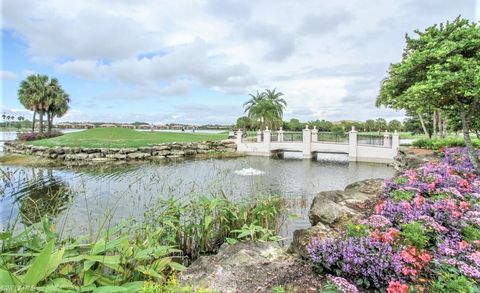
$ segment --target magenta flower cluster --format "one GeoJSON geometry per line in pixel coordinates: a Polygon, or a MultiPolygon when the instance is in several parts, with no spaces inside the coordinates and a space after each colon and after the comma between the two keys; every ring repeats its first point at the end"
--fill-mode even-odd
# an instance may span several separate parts
{"type": "Polygon", "coordinates": [[[439,274],[443,271],[453,272],[475,284],[480,281],[480,199],[480,177],[475,171],[464,148],[451,148],[443,150],[443,158],[437,162],[430,162],[417,169],[408,170],[391,180],[385,181],[385,193],[380,196],[371,216],[358,222],[359,225],[364,225],[369,231],[367,236],[346,236],[341,239],[313,239],[308,248],[312,261],[319,270],[344,278],[348,281],[364,287],[385,289],[389,292],[405,291],[409,286],[427,288],[436,280],[435,274],[439,274]]]}

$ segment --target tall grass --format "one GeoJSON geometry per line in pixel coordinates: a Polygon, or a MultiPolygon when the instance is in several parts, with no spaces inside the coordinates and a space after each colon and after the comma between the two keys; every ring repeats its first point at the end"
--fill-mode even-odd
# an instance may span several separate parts
{"type": "MultiPolygon", "coordinates": [[[[170,275],[182,270],[200,255],[215,253],[223,243],[245,240],[275,240],[280,227],[281,215],[285,204],[282,198],[271,196],[258,196],[238,201],[231,201],[222,192],[217,195],[162,199],[152,204],[141,219],[128,219],[112,227],[108,223],[113,216],[107,213],[94,234],[92,229],[87,233],[64,236],[62,227],[55,227],[48,218],[55,217],[58,212],[55,205],[65,198],[66,187],[54,185],[59,188],[39,189],[47,197],[29,197],[28,202],[21,202],[22,205],[36,207],[19,209],[18,219],[14,219],[0,235],[0,290],[21,291],[66,292],[138,292],[143,286],[145,281],[153,282],[163,287],[170,275]],[[51,205],[44,205],[46,199],[51,205]]],[[[12,175],[4,171],[1,179],[5,183],[12,184],[12,175]]],[[[89,221],[88,217],[83,221],[89,221]]]]}

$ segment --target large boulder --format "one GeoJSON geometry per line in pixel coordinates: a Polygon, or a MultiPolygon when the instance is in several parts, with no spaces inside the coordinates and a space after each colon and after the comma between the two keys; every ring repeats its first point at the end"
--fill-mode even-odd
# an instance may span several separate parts
{"type": "Polygon", "coordinates": [[[377,196],[382,194],[384,190],[384,179],[379,178],[377,179],[369,179],[353,183],[347,186],[344,191],[342,196],[344,201],[348,203],[361,203],[374,198],[377,196]]]}
{"type": "Polygon", "coordinates": [[[337,236],[338,234],[334,229],[321,223],[319,223],[314,226],[306,229],[301,229],[295,230],[293,234],[293,238],[288,249],[289,253],[295,254],[304,259],[310,259],[310,255],[308,251],[308,247],[311,242],[314,238],[322,239],[327,238],[331,238],[337,236]]]}
{"type": "Polygon", "coordinates": [[[240,242],[233,245],[224,244],[216,255],[201,257],[179,275],[179,280],[182,285],[191,285],[194,290],[201,289],[218,292],[272,292],[272,288],[280,285],[293,290],[300,287],[303,292],[317,292],[317,288],[321,287],[320,277],[314,273],[309,265],[289,254],[276,243],[270,242],[240,242]]]}
{"type": "Polygon", "coordinates": [[[355,214],[355,212],[349,208],[343,205],[339,204],[328,198],[324,196],[324,193],[320,193],[314,197],[312,204],[309,211],[309,217],[310,223],[314,226],[320,223],[331,226],[339,221],[343,218],[355,214]]]}

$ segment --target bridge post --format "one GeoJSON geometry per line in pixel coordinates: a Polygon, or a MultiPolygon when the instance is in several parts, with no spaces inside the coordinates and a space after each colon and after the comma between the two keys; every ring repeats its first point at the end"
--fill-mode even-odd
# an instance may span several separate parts
{"type": "Polygon", "coordinates": [[[317,131],[316,126],[313,126],[311,141],[313,142],[317,142],[318,140],[318,129],[317,131]]]}
{"type": "Polygon", "coordinates": [[[284,128],[280,127],[278,133],[278,142],[283,142],[284,140],[284,134],[283,129],[284,128]]]}
{"type": "Polygon", "coordinates": [[[352,128],[350,132],[349,133],[349,160],[352,161],[356,161],[357,159],[357,143],[358,145],[357,136],[358,134],[353,125],[352,128]]]}
{"type": "Polygon", "coordinates": [[[243,132],[240,128],[237,132],[236,136],[236,140],[237,148],[242,142],[243,132]]]}
{"type": "Polygon", "coordinates": [[[398,130],[395,130],[392,136],[392,146],[391,146],[393,151],[394,151],[396,157],[399,147],[400,143],[399,142],[399,135],[397,131],[398,130]]]}
{"type": "Polygon", "coordinates": [[[389,147],[391,146],[390,139],[390,133],[389,135],[388,130],[385,130],[384,134],[383,135],[384,139],[383,140],[383,146],[385,147],[389,147]]]}
{"type": "Polygon", "coordinates": [[[271,136],[271,131],[270,131],[267,126],[265,131],[263,131],[263,143],[267,152],[267,154],[270,154],[270,150],[271,136]]]}
{"type": "Polygon", "coordinates": [[[304,159],[308,159],[312,158],[311,147],[311,143],[312,139],[311,135],[311,131],[308,127],[308,125],[306,125],[305,130],[304,128],[302,132],[303,142],[303,150],[302,148],[303,157],[304,159]]]}
{"type": "Polygon", "coordinates": [[[260,130],[257,131],[257,137],[256,135],[257,142],[262,142],[262,131],[260,130]]]}

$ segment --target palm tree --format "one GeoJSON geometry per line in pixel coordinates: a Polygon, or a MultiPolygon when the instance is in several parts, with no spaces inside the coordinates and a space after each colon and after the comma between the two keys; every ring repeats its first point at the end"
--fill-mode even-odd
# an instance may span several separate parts
{"type": "Polygon", "coordinates": [[[68,104],[70,101],[69,95],[63,90],[59,83],[57,79],[52,78],[49,85],[47,102],[48,106],[47,113],[48,131],[51,131],[52,126],[54,117],[61,117],[67,112],[69,108],[68,104]]]}
{"type": "Polygon", "coordinates": [[[34,112],[32,128],[33,132],[35,128],[35,118],[38,111],[39,115],[39,131],[43,133],[43,119],[45,114],[47,114],[48,126],[50,131],[53,115],[58,115],[58,111],[62,115],[65,113],[68,106],[69,99],[67,94],[63,90],[59,84],[57,79],[53,78],[51,80],[48,76],[36,74],[38,75],[31,75],[21,82],[18,93],[20,102],[25,108],[34,112]],[[63,108],[61,110],[56,111],[57,107],[63,108]]]}
{"type": "Polygon", "coordinates": [[[273,129],[279,127],[282,123],[283,112],[287,105],[286,101],[282,98],[283,93],[272,90],[267,90],[261,93],[258,92],[254,95],[250,93],[251,99],[244,104],[245,112],[248,112],[248,117],[253,120],[258,122],[262,129],[267,126],[273,129]]]}

